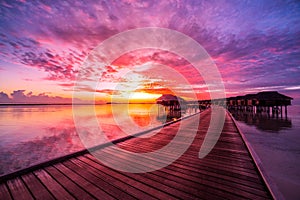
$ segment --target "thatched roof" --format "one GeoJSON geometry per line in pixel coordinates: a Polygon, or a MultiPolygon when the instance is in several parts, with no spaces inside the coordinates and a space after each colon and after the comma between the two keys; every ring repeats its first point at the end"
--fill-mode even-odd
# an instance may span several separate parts
{"type": "Polygon", "coordinates": [[[248,94],[244,96],[239,96],[227,98],[227,100],[238,100],[245,99],[245,100],[249,99],[266,100],[292,100],[293,98],[279,93],[276,91],[263,91],[265,92],[260,92],[256,94],[248,94]]]}
{"type": "Polygon", "coordinates": [[[293,98],[279,93],[276,91],[268,91],[264,92],[260,92],[255,95],[255,98],[259,100],[270,100],[268,99],[277,100],[292,100],[293,98]]]}
{"type": "Polygon", "coordinates": [[[244,96],[244,99],[255,99],[257,94],[248,94],[244,96]]]}
{"type": "Polygon", "coordinates": [[[185,101],[183,98],[175,96],[176,95],[168,94],[163,94],[163,95],[155,100],[160,101],[183,101],[181,102],[185,101]]]}

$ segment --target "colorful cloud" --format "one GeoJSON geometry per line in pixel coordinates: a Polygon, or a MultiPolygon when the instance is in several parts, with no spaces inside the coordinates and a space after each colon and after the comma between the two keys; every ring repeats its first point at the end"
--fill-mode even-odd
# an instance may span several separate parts
{"type": "MultiPolygon", "coordinates": [[[[265,90],[277,90],[295,98],[300,97],[300,64],[300,3],[296,1],[252,1],[248,2],[238,1],[200,1],[196,0],[188,1],[179,0],[165,1],[151,0],[147,1],[131,0],[101,2],[90,0],[82,2],[66,1],[29,1],[5,0],[0,2],[0,92],[0,97],[3,101],[18,98],[24,98],[28,100],[46,91],[52,94],[53,98],[64,95],[71,98],[74,82],[78,73],[84,74],[79,81],[84,91],[112,94],[116,85],[140,81],[135,90],[153,93],[159,92],[163,93],[169,91],[160,77],[152,77],[148,83],[147,77],[155,68],[144,69],[135,67],[154,63],[158,63],[171,67],[188,78],[192,88],[201,94],[207,89],[201,77],[193,73],[193,68],[185,61],[167,52],[157,51],[144,51],[128,53],[114,63],[101,69],[92,67],[83,69],[81,67],[89,52],[106,39],[118,33],[135,28],[150,27],[159,27],[172,29],[184,33],[203,46],[215,62],[222,76],[226,91],[228,96],[236,95],[265,90]],[[100,88],[91,88],[88,83],[92,76],[98,76],[104,86],[100,88]],[[128,78],[121,75],[127,73],[129,69],[138,69],[131,72],[133,81],[128,78]],[[22,90],[33,91],[31,98],[22,90]]],[[[177,89],[186,92],[183,84],[177,89]]],[[[169,86],[176,87],[170,81],[169,86]]]]}

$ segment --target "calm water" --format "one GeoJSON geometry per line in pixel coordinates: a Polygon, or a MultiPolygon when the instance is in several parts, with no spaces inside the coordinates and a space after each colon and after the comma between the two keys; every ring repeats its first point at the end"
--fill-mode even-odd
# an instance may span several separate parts
{"type": "Polygon", "coordinates": [[[284,114],[281,119],[281,115],[272,117],[266,114],[255,114],[239,112],[234,112],[233,115],[238,120],[238,124],[263,164],[263,166],[267,173],[271,178],[279,190],[286,199],[299,199],[300,195],[300,172],[299,168],[300,164],[300,106],[292,106],[288,107],[288,112],[287,119],[284,114]]]}
{"type": "Polygon", "coordinates": [[[104,105],[90,106],[76,106],[73,110],[71,105],[51,105],[47,106],[43,105],[23,106],[0,106],[0,176],[4,174],[24,168],[45,161],[84,149],[85,147],[82,143],[77,133],[73,118],[73,111],[76,110],[76,119],[80,121],[84,126],[86,134],[88,134],[91,146],[99,144],[95,139],[99,134],[99,130],[98,125],[100,125],[101,129],[110,140],[115,139],[155,127],[170,120],[196,112],[197,110],[189,108],[182,113],[167,113],[162,106],[154,104],[114,104],[112,105],[104,105]],[[97,125],[91,123],[97,119],[97,125]]]}

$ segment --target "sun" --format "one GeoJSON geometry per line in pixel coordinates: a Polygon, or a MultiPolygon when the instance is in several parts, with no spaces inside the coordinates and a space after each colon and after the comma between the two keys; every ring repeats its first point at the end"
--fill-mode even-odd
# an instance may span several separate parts
{"type": "Polygon", "coordinates": [[[132,102],[138,102],[142,103],[155,102],[155,100],[161,96],[161,94],[155,94],[143,92],[133,92],[129,97],[129,101],[132,102]]]}

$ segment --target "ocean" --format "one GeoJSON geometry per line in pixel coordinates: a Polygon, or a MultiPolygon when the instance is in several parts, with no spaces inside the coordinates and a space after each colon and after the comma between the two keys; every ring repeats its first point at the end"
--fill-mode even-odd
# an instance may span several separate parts
{"type": "Polygon", "coordinates": [[[300,105],[293,105],[288,107],[288,112],[286,117],[285,113],[273,116],[269,116],[265,113],[258,114],[254,114],[242,112],[234,112],[232,113],[238,123],[239,127],[244,134],[262,163],[265,172],[285,199],[299,199],[300,195],[300,172],[299,168],[300,164],[300,105]]]}

